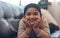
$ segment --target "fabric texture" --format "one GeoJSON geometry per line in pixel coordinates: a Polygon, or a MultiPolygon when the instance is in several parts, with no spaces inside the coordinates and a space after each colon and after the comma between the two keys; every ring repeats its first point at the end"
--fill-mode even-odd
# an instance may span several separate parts
{"type": "MultiPolygon", "coordinates": [[[[19,23],[19,28],[18,28],[18,38],[28,38],[28,36],[26,36],[26,34],[24,33],[26,28],[25,24],[23,23],[23,20],[24,18],[21,19],[19,23]],[[25,35],[24,34],[25,34],[25,35]]],[[[49,26],[47,20],[46,20],[47,19],[42,17],[43,20],[41,22],[40,24],[41,24],[41,27],[40,28],[42,29],[50,35],[50,30],[49,30],[49,26]]],[[[38,38],[40,38],[40,33],[38,38]]],[[[34,35],[35,33],[33,33],[34,35]]],[[[34,32],[34,31],[33,31],[34,32]]],[[[36,35],[35,36],[36,36],[36,35]]],[[[42,36],[43,36],[43,35],[42,36]]]]}

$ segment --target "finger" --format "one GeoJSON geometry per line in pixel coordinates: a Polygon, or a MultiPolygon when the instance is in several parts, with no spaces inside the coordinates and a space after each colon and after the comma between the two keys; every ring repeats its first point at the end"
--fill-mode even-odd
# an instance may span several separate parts
{"type": "Polygon", "coordinates": [[[35,23],[33,27],[34,28],[39,27],[40,21],[41,20],[37,20],[36,22],[35,20],[35,23]]]}
{"type": "Polygon", "coordinates": [[[37,26],[37,24],[35,24],[34,23],[33,28],[36,28],[37,26]]]}
{"type": "Polygon", "coordinates": [[[27,22],[27,19],[24,19],[23,21],[26,25],[30,25],[28,20],[27,22]]]}

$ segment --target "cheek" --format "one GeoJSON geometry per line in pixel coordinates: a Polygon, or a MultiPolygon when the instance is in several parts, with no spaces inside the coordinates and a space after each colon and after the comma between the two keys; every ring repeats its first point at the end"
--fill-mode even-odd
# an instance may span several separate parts
{"type": "Polygon", "coordinates": [[[29,16],[25,16],[25,20],[27,20],[29,22],[30,17],[29,16]]]}
{"type": "Polygon", "coordinates": [[[34,22],[36,23],[40,22],[42,18],[40,17],[35,17],[38,19],[34,22]]]}
{"type": "Polygon", "coordinates": [[[35,18],[41,19],[40,15],[38,15],[34,17],[37,17],[35,18]]]}
{"type": "Polygon", "coordinates": [[[29,19],[29,16],[25,16],[25,19],[29,19]]]}

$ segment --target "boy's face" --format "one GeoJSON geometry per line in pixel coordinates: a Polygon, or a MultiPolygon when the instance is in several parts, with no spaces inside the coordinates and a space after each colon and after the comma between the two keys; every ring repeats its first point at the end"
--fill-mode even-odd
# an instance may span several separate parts
{"type": "Polygon", "coordinates": [[[24,14],[24,18],[28,21],[29,21],[29,24],[33,25],[37,23],[41,20],[41,16],[39,12],[36,8],[30,7],[32,8],[30,8],[27,10],[25,16],[24,14]]]}

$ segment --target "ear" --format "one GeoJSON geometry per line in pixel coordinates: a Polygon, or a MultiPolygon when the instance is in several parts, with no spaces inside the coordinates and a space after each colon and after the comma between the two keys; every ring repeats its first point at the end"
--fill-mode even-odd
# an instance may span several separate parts
{"type": "Polygon", "coordinates": [[[42,21],[42,14],[40,14],[40,17],[42,21]]]}
{"type": "Polygon", "coordinates": [[[42,17],[42,14],[40,14],[40,17],[42,17]]]}

